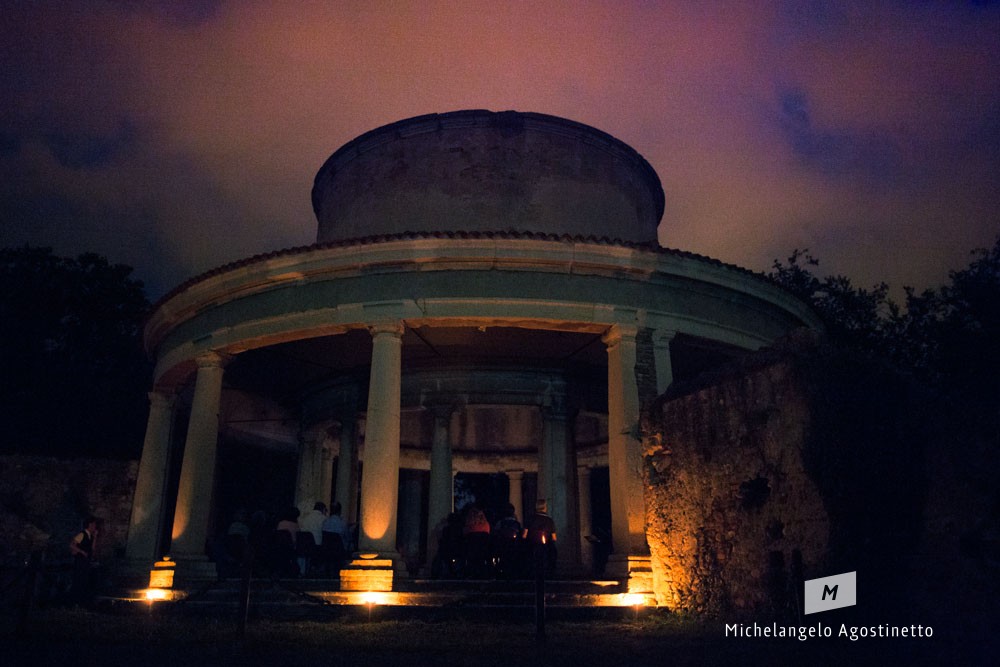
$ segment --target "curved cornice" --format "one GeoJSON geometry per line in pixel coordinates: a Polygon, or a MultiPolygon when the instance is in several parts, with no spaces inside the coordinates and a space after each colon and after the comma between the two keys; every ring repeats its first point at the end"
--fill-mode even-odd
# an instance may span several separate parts
{"type": "MultiPolygon", "coordinates": [[[[334,281],[398,280],[401,274],[413,273],[412,289],[420,290],[417,281],[447,270],[470,278],[486,271],[501,272],[511,280],[520,275],[543,286],[559,279],[599,279],[606,292],[618,294],[631,286],[649,296],[662,288],[667,299],[682,293],[710,299],[720,307],[767,311],[799,324],[820,328],[819,320],[803,303],[759,274],[686,252],[599,239],[524,233],[438,233],[376,237],[295,248],[253,257],[213,270],[181,285],[157,303],[145,327],[146,348],[152,356],[176,327],[221,307],[239,302],[240,315],[229,314],[225,323],[213,325],[231,329],[263,316],[254,309],[253,297],[288,288],[311,290],[334,281]]],[[[476,285],[457,290],[448,299],[506,299],[502,285],[494,284],[487,298],[476,285]]],[[[304,310],[338,307],[347,303],[316,302],[297,305],[298,310],[282,310],[291,316],[304,310]]],[[[559,302],[579,308],[596,297],[581,292],[559,302]]],[[[602,308],[630,308],[614,296],[597,304],[602,308]]],[[[383,298],[421,299],[427,295],[407,293],[383,298]]],[[[534,298],[518,294],[512,286],[510,302],[534,298]]],[[[191,338],[196,343],[215,329],[208,328],[191,338]]],[[[403,318],[433,317],[418,313],[403,318]]]]}

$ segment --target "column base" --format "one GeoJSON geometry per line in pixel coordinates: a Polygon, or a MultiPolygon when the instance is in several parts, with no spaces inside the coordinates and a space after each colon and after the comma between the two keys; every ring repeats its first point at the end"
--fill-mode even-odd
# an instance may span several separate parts
{"type": "Polygon", "coordinates": [[[621,555],[611,554],[606,567],[606,573],[610,576],[627,581],[627,593],[642,594],[653,594],[653,575],[650,555],[621,555]]]}
{"type": "Polygon", "coordinates": [[[172,558],[176,562],[175,571],[175,581],[183,584],[192,581],[203,581],[217,578],[218,574],[215,562],[209,560],[207,556],[201,555],[186,555],[182,554],[172,558]]]}
{"type": "Polygon", "coordinates": [[[399,553],[393,552],[368,552],[356,553],[348,565],[341,569],[339,574],[341,591],[392,591],[397,574],[405,572],[405,565],[399,553]]]}

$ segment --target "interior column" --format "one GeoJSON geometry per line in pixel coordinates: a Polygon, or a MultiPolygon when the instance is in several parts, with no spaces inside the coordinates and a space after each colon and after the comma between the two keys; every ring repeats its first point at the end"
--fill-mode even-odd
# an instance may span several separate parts
{"type": "Polygon", "coordinates": [[[507,470],[506,474],[508,478],[509,486],[509,503],[514,507],[515,517],[523,524],[526,519],[524,514],[523,497],[523,482],[524,470],[507,470]]]}
{"type": "Polygon", "coordinates": [[[342,510],[342,516],[347,523],[351,524],[357,522],[357,494],[358,476],[357,453],[357,434],[356,414],[352,411],[349,415],[345,415],[340,418],[339,450],[337,466],[336,501],[340,503],[342,510]]]}
{"type": "Polygon", "coordinates": [[[449,516],[454,509],[454,475],[450,439],[450,421],[454,409],[451,405],[432,406],[433,426],[433,437],[431,447],[428,510],[428,526],[429,536],[428,553],[429,559],[432,563],[437,554],[441,534],[449,516]]]}
{"type": "Polygon", "coordinates": [[[295,497],[295,504],[302,513],[311,510],[316,502],[321,499],[321,486],[323,458],[323,442],[327,436],[324,430],[318,429],[299,434],[299,451],[295,497]]]}
{"type": "Polygon", "coordinates": [[[570,500],[570,489],[574,489],[575,463],[573,441],[573,415],[563,406],[543,408],[544,428],[544,455],[540,462],[540,479],[544,470],[544,488],[540,487],[539,496],[547,499],[549,512],[555,523],[559,553],[556,568],[566,574],[579,566],[579,553],[576,543],[577,538],[575,506],[570,500]]]}
{"type": "Polygon", "coordinates": [[[591,479],[591,468],[586,465],[577,465],[577,478],[578,488],[577,495],[578,503],[580,560],[585,572],[589,574],[593,571],[593,549],[587,537],[592,535],[591,479]]]}

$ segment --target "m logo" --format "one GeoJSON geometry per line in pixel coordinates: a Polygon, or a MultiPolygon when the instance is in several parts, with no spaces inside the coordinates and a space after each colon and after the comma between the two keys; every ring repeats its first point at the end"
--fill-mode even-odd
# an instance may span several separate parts
{"type": "Polygon", "coordinates": [[[804,613],[808,614],[820,612],[838,608],[856,605],[856,571],[832,576],[804,581],[804,613]]]}

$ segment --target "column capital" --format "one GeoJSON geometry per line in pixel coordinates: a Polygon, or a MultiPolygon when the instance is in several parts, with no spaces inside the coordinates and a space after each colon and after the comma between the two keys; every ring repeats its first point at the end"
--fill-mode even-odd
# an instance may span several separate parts
{"type": "Polygon", "coordinates": [[[403,322],[399,320],[389,320],[372,323],[368,327],[369,333],[374,337],[383,334],[389,334],[397,337],[401,337],[405,329],[403,322]]]}
{"type": "Polygon", "coordinates": [[[329,437],[325,429],[321,428],[310,428],[310,429],[299,431],[297,438],[300,443],[304,445],[309,444],[323,444],[321,443],[329,437]]]}
{"type": "Polygon", "coordinates": [[[172,408],[177,398],[176,393],[171,391],[153,390],[147,393],[147,396],[151,406],[154,407],[166,409],[172,408]]]}
{"type": "Polygon", "coordinates": [[[195,360],[198,368],[223,368],[231,362],[234,356],[223,352],[215,351],[209,351],[198,356],[195,360]]]}
{"type": "Polygon", "coordinates": [[[634,345],[638,330],[638,326],[629,324],[614,324],[602,335],[601,340],[607,345],[609,349],[614,347],[623,342],[630,342],[634,345]]]}
{"type": "Polygon", "coordinates": [[[424,406],[427,411],[436,419],[450,420],[451,416],[459,409],[459,405],[452,403],[437,403],[424,406]]]}
{"type": "Polygon", "coordinates": [[[578,409],[564,405],[542,405],[540,408],[543,419],[547,420],[570,421],[576,418],[578,409]]]}
{"type": "Polygon", "coordinates": [[[506,470],[505,473],[510,479],[523,479],[524,471],[523,469],[515,469],[513,470],[506,470]]]}
{"type": "Polygon", "coordinates": [[[578,473],[590,474],[592,469],[591,465],[584,463],[578,463],[577,466],[578,473]]]}
{"type": "Polygon", "coordinates": [[[676,330],[666,329],[654,329],[652,335],[652,340],[655,347],[668,347],[672,341],[676,336],[678,332],[676,330]]]}

